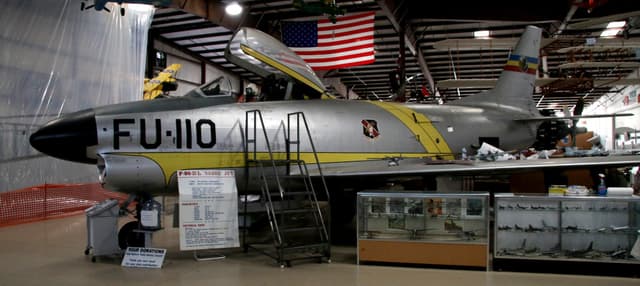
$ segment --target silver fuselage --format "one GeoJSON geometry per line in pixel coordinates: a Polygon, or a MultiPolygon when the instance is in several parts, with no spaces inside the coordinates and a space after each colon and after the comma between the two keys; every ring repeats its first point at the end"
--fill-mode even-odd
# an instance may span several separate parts
{"type": "MultiPolygon", "coordinates": [[[[102,181],[111,189],[122,191],[150,190],[159,191],[175,191],[175,171],[183,169],[235,169],[239,183],[245,182],[245,131],[248,110],[259,110],[262,116],[271,151],[275,158],[284,158],[286,154],[287,113],[304,112],[321,166],[354,162],[365,163],[369,160],[379,160],[391,157],[437,157],[450,159],[458,156],[463,148],[470,150],[471,145],[478,145],[480,138],[496,138],[501,149],[513,149],[527,147],[535,138],[535,126],[512,120],[519,115],[510,113],[502,109],[453,105],[429,105],[363,101],[319,100],[242,103],[222,103],[226,100],[185,97],[130,103],[94,109],[98,144],[87,148],[87,157],[95,156],[102,173],[102,181]],[[376,125],[377,133],[373,135],[367,132],[363,120],[376,125]]],[[[300,157],[308,163],[315,162],[305,128],[301,124],[300,141],[300,157]]],[[[268,159],[268,149],[258,120],[255,152],[258,157],[268,159]]],[[[253,118],[249,116],[249,138],[253,136],[253,118]]],[[[293,122],[291,132],[295,135],[298,130],[293,122]]]]}

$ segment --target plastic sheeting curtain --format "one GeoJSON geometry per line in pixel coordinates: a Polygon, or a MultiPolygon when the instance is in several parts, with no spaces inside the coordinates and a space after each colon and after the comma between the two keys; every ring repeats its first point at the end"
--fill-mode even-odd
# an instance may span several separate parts
{"type": "Polygon", "coordinates": [[[92,9],[80,11],[81,0],[5,0],[0,3],[0,192],[47,183],[74,183],[95,182],[97,178],[96,166],[79,164],[48,157],[34,150],[29,144],[29,137],[38,127],[62,114],[102,105],[141,99],[143,83],[148,29],[153,17],[153,6],[126,5],[125,16],[121,16],[117,4],[107,4],[112,12],[92,9]]]}

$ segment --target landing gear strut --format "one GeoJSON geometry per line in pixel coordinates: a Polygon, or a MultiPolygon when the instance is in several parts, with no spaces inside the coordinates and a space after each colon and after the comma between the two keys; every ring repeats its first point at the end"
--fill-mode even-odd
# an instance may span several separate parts
{"type": "Polygon", "coordinates": [[[141,221],[141,214],[145,206],[149,206],[156,202],[153,199],[149,194],[142,193],[140,194],[131,194],[125,203],[121,207],[121,211],[125,212],[132,213],[136,220],[128,222],[121,227],[118,234],[118,244],[120,248],[124,250],[128,247],[145,247],[145,235],[143,231],[144,227],[141,221]],[[135,208],[135,212],[130,211],[128,207],[132,202],[136,202],[135,208]]]}

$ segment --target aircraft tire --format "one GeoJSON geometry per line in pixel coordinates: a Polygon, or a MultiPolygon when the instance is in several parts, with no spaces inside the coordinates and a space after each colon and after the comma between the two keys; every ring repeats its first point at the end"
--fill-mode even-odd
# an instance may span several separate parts
{"type": "Polygon", "coordinates": [[[138,228],[138,221],[131,221],[122,226],[118,234],[118,243],[120,248],[124,250],[129,246],[134,247],[144,247],[145,242],[144,239],[144,233],[134,232],[134,230],[138,228]]]}

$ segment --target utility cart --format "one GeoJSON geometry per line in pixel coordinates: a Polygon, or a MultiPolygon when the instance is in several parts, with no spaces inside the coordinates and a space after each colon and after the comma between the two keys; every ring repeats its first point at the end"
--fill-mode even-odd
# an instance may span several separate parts
{"type": "Polygon", "coordinates": [[[85,255],[92,254],[91,262],[95,262],[97,256],[105,256],[122,255],[122,251],[118,244],[118,237],[117,233],[119,210],[118,200],[114,199],[107,199],[85,210],[87,221],[87,232],[88,238],[87,247],[85,250],[85,255]]]}

